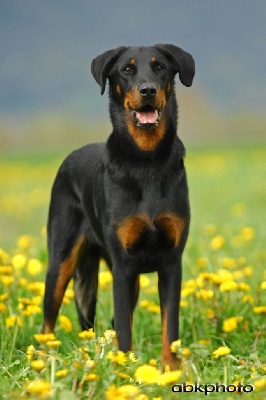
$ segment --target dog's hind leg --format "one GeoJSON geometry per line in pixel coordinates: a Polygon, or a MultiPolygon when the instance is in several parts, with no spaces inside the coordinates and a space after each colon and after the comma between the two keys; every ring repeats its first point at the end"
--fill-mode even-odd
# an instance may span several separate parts
{"type": "Polygon", "coordinates": [[[74,277],[75,300],[79,318],[80,325],[83,330],[94,327],[94,322],[96,307],[97,296],[98,282],[98,278],[99,262],[100,258],[98,252],[87,244],[87,248],[80,258],[75,272],[74,277]]]}

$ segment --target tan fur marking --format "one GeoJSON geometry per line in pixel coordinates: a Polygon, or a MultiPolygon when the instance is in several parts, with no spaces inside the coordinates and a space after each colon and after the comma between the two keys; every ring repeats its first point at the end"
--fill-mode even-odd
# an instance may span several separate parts
{"type": "Polygon", "coordinates": [[[144,229],[152,227],[152,223],[148,216],[144,214],[140,214],[138,215],[132,216],[125,219],[118,223],[116,230],[117,235],[124,249],[127,250],[133,247],[133,246],[138,240],[144,229]]]}
{"type": "Polygon", "coordinates": [[[167,92],[169,93],[171,90],[171,84],[169,81],[167,87],[167,92]]]}
{"type": "Polygon", "coordinates": [[[156,62],[156,58],[154,56],[151,61],[154,62],[156,62]]]}
{"type": "Polygon", "coordinates": [[[180,366],[180,359],[177,358],[175,354],[170,351],[170,347],[171,343],[169,342],[168,333],[168,309],[165,307],[162,311],[162,352],[161,363],[163,367],[164,371],[166,367],[169,367],[171,371],[178,369],[180,366]]]}
{"type": "Polygon", "coordinates": [[[129,63],[129,64],[134,65],[135,64],[135,60],[133,59],[131,59],[129,63]]]}
{"type": "Polygon", "coordinates": [[[185,225],[185,220],[181,217],[174,213],[170,212],[168,213],[163,213],[159,215],[155,218],[154,222],[156,226],[160,226],[169,238],[174,244],[175,247],[177,247],[184,231],[185,225]]]}
{"type": "Polygon", "coordinates": [[[73,247],[70,255],[68,259],[61,264],[58,278],[56,286],[54,292],[54,306],[56,309],[60,307],[64,294],[66,287],[73,275],[79,258],[80,252],[85,242],[86,238],[82,236],[76,242],[73,247]]]}
{"type": "Polygon", "coordinates": [[[162,109],[162,117],[157,127],[145,129],[144,127],[137,127],[135,123],[133,122],[129,112],[129,107],[134,110],[137,110],[141,108],[143,104],[142,103],[143,100],[140,95],[137,87],[134,87],[132,90],[126,93],[124,101],[124,107],[126,111],[126,124],[128,128],[129,133],[139,148],[144,151],[150,151],[155,149],[164,136],[166,128],[165,114],[163,110],[166,104],[166,99],[164,90],[161,88],[158,89],[155,100],[153,104],[155,109],[162,109]]]}
{"type": "Polygon", "coordinates": [[[121,88],[119,84],[116,86],[116,91],[120,96],[121,94],[121,88]]]}

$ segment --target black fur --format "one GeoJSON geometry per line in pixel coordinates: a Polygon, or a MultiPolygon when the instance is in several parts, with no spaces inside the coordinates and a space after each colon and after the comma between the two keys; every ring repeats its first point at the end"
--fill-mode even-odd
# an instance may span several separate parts
{"type": "Polygon", "coordinates": [[[92,73],[104,93],[106,80],[109,80],[110,113],[113,130],[106,144],[102,143],[87,145],[70,154],[59,169],[52,191],[48,225],[49,268],[47,273],[44,306],[44,332],[53,331],[64,292],[69,281],[74,275],[76,303],[82,329],[93,327],[96,306],[99,260],[103,257],[112,271],[114,300],[114,326],[118,336],[119,348],[124,351],[131,350],[131,325],[133,312],[138,296],[138,278],[140,273],[158,271],[163,337],[162,363],[173,369],[178,366],[177,358],[170,352],[169,344],[178,338],[178,318],[181,282],[181,258],[188,234],[190,215],[186,175],[183,162],[185,151],[183,144],[177,135],[177,107],[174,86],[174,78],[177,72],[181,81],[186,86],[191,86],[194,74],[194,61],[191,55],[175,46],[159,44],[151,47],[121,47],[105,52],[92,61],[92,73]]]}

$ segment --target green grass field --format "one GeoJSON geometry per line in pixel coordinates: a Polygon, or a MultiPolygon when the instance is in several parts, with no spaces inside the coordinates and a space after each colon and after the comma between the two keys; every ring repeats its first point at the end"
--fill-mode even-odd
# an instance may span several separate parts
{"type": "MultiPolygon", "coordinates": [[[[134,354],[124,354],[117,351],[116,341],[111,330],[112,310],[111,276],[103,262],[101,264],[96,326],[95,332],[88,332],[80,336],[73,298],[72,286],[67,290],[54,337],[34,336],[41,332],[43,284],[47,262],[45,228],[51,186],[57,169],[67,152],[58,154],[31,154],[0,156],[0,398],[7,399],[43,398],[66,399],[171,399],[204,398],[205,393],[174,393],[171,388],[175,384],[214,384],[235,385],[228,388],[232,391],[245,385],[253,385],[254,392],[243,394],[241,398],[264,399],[266,394],[266,229],[264,215],[266,200],[266,147],[247,148],[234,147],[210,149],[189,150],[186,160],[191,202],[192,221],[189,239],[183,259],[183,282],[180,323],[181,342],[175,343],[176,354],[182,359],[181,371],[162,373],[160,363],[161,333],[156,274],[143,275],[141,279],[141,294],[134,318],[133,334],[134,354]]],[[[236,399],[235,393],[215,393],[216,386],[208,386],[211,398],[236,399]]]]}

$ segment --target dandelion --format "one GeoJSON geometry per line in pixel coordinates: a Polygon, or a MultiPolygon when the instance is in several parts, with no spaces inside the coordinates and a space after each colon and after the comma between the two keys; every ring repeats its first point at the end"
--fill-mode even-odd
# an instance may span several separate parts
{"type": "Polygon", "coordinates": [[[222,346],[212,352],[214,358],[216,359],[223,356],[230,354],[231,350],[228,346],[222,346]]]}
{"type": "Polygon", "coordinates": [[[52,348],[56,348],[60,346],[62,342],[59,340],[47,340],[49,341],[45,342],[45,345],[48,347],[52,348]]]}
{"type": "Polygon", "coordinates": [[[48,342],[46,341],[51,341],[55,339],[55,337],[54,333],[49,333],[43,334],[41,333],[37,334],[39,333],[35,334],[34,333],[34,337],[37,342],[41,344],[48,342]]]}
{"type": "Polygon", "coordinates": [[[43,360],[39,359],[40,360],[35,360],[31,361],[31,367],[35,370],[39,372],[40,371],[44,369],[45,367],[45,362],[43,360]]]}
{"type": "Polygon", "coordinates": [[[251,291],[250,290],[250,286],[247,284],[243,282],[240,282],[238,285],[238,290],[245,292],[251,291]]]}
{"type": "Polygon", "coordinates": [[[206,257],[199,257],[197,260],[197,265],[201,268],[203,269],[207,267],[208,265],[208,261],[206,257]]]}
{"type": "Polygon", "coordinates": [[[11,262],[14,268],[19,270],[25,267],[27,260],[26,256],[22,254],[17,254],[12,258],[11,262]]]}
{"type": "Polygon", "coordinates": [[[240,234],[243,240],[248,242],[253,240],[253,239],[255,235],[255,230],[253,228],[249,227],[245,227],[241,229],[240,234]]]}
{"type": "Polygon", "coordinates": [[[127,358],[125,353],[124,352],[119,350],[120,351],[115,352],[109,351],[107,354],[107,358],[114,362],[115,363],[120,364],[118,365],[123,365],[127,362],[127,358]]]}
{"type": "Polygon", "coordinates": [[[238,285],[235,281],[231,280],[225,282],[223,282],[220,287],[220,292],[233,291],[237,290],[238,289],[238,285]]]}
{"type": "Polygon", "coordinates": [[[27,392],[35,395],[40,396],[43,398],[45,398],[49,396],[51,392],[51,386],[50,382],[42,380],[36,380],[32,382],[31,381],[27,388],[27,392]]]}
{"type": "Polygon", "coordinates": [[[263,290],[266,290],[266,281],[263,281],[261,284],[260,288],[263,290]]]}
{"type": "Polygon", "coordinates": [[[251,276],[253,272],[253,267],[251,266],[246,266],[243,270],[244,275],[247,277],[251,276]]]}
{"type": "Polygon", "coordinates": [[[3,293],[5,294],[0,295],[0,301],[2,302],[7,300],[8,298],[8,293],[3,293]]]}
{"type": "Polygon", "coordinates": [[[3,284],[5,286],[9,287],[14,281],[14,276],[13,276],[3,275],[5,276],[1,276],[0,279],[0,280],[3,284]]]}
{"type": "Polygon", "coordinates": [[[171,343],[170,347],[170,351],[173,353],[177,353],[181,346],[182,341],[180,340],[182,339],[179,339],[171,343]]]}
{"type": "Polygon", "coordinates": [[[107,330],[104,332],[104,336],[106,340],[108,343],[112,343],[116,337],[116,331],[112,330],[107,330]]]}
{"type": "Polygon", "coordinates": [[[9,274],[12,274],[13,270],[12,266],[0,266],[0,274],[7,274],[5,275],[9,274]]]}
{"type": "Polygon", "coordinates": [[[99,381],[100,378],[98,374],[92,373],[90,373],[86,375],[85,380],[86,381],[99,381]]]}
{"type": "Polygon", "coordinates": [[[42,312],[42,308],[38,306],[30,304],[30,305],[27,306],[25,310],[23,310],[23,315],[28,316],[32,315],[41,314],[42,312]]]}
{"type": "Polygon", "coordinates": [[[155,360],[157,359],[150,359],[149,361],[149,365],[155,367],[159,366],[158,365],[157,361],[155,360]]]}
{"type": "Polygon", "coordinates": [[[205,301],[212,299],[214,297],[214,293],[213,290],[209,290],[201,289],[200,291],[196,293],[196,297],[199,298],[203,299],[205,301]]]}
{"type": "Polygon", "coordinates": [[[31,360],[33,357],[36,351],[35,347],[33,345],[29,345],[26,351],[26,355],[28,360],[31,360]]]}
{"type": "Polygon", "coordinates": [[[149,277],[145,275],[140,275],[140,286],[141,288],[145,288],[149,286],[150,286],[151,282],[149,277]]]}
{"type": "Polygon", "coordinates": [[[5,303],[0,303],[0,313],[5,313],[7,311],[7,307],[5,303]]]}
{"type": "Polygon", "coordinates": [[[256,306],[258,307],[254,307],[253,310],[255,313],[260,314],[265,314],[266,312],[266,306],[256,306]]]}
{"type": "Polygon", "coordinates": [[[150,304],[147,308],[148,311],[155,313],[160,313],[161,310],[159,305],[154,304],[150,304]]]}
{"type": "Polygon", "coordinates": [[[71,332],[73,328],[72,325],[71,321],[70,320],[67,316],[61,315],[60,315],[58,319],[59,319],[60,327],[66,332],[71,332]]]}
{"type": "Polygon", "coordinates": [[[78,335],[81,339],[85,340],[89,340],[95,337],[96,335],[96,334],[93,330],[93,328],[88,329],[90,330],[85,330],[79,333],[78,335]]]}
{"type": "Polygon", "coordinates": [[[260,390],[265,388],[266,386],[266,379],[265,377],[261,377],[263,378],[258,379],[253,382],[254,387],[255,385],[255,390],[260,390]]]}
{"type": "Polygon", "coordinates": [[[212,239],[210,243],[210,247],[214,250],[220,250],[224,245],[225,241],[223,236],[222,235],[218,235],[216,236],[212,239]]]}
{"type": "MultiPolygon", "coordinates": [[[[139,396],[140,392],[140,390],[137,386],[131,385],[123,385],[119,387],[114,386],[116,385],[111,385],[105,392],[105,396],[106,400],[112,400],[117,399],[121,400],[132,399],[136,399],[138,398],[140,400],[139,396]]],[[[145,399],[142,400],[146,400],[147,396],[145,399]]]]}
{"type": "Polygon", "coordinates": [[[34,258],[33,258],[28,261],[27,269],[28,273],[32,276],[38,275],[42,270],[42,263],[38,260],[34,258]]]}
{"type": "Polygon", "coordinates": [[[236,266],[236,260],[232,258],[228,257],[224,257],[222,260],[222,267],[225,268],[235,268],[236,266]]]}
{"type": "Polygon", "coordinates": [[[17,245],[19,249],[24,250],[28,249],[32,244],[34,240],[32,236],[28,235],[22,235],[18,237],[17,241],[17,245]]]}
{"type": "Polygon", "coordinates": [[[63,370],[58,370],[55,374],[55,376],[60,378],[63,377],[64,377],[68,374],[69,370],[67,369],[61,369],[63,370]]]}
{"type": "Polygon", "coordinates": [[[186,358],[189,358],[191,355],[191,350],[188,348],[183,348],[182,351],[182,356],[186,358]]]}
{"type": "Polygon", "coordinates": [[[244,295],[242,298],[242,302],[245,303],[254,303],[254,297],[253,299],[252,295],[244,295]]]}
{"type": "Polygon", "coordinates": [[[132,350],[129,354],[129,360],[133,363],[134,363],[138,360],[137,359],[133,351],[132,350]]]}
{"type": "Polygon", "coordinates": [[[157,368],[148,365],[144,365],[137,368],[135,372],[135,379],[140,383],[146,383],[150,384],[157,383],[160,375],[160,373],[157,368]]]}
{"type": "Polygon", "coordinates": [[[20,327],[24,326],[23,325],[23,322],[21,318],[18,316],[12,316],[14,315],[7,317],[5,321],[6,327],[15,327],[13,326],[18,325],[20,327]]]}
{"type": "Polygon", "coordinates": [[[4,264],[8,263],[9,259],[9,257],[8,253],[7,253],[2,249],[0,247],[0,261],[4,264]]]}
{"type": "Polygon", "coordinates": [[[171,384],[175,383],[179,381],[182,375],[182,371],[168,371],[170,372],[165,372],[165,373],[159,376],[158,380],[158,384],[161,385],[171,384]]]}
{"type": "Polygon", "coordinates": [[[238,323],[242,321],[243,319],[243,317],[239,316],[237,317],[232,317],[223,321],[223,326],[222,328],[224,332],[228,332],[228,333],[233,331],[237,329],[238,325],[238,323]]]}
{"type": "Polygon", "coordinates": [[[99,281],[99,285],[101,289],[105,290],[108,289],[113,279],[111,272],[108,270],[104,271],[101,271],[98,276],[99,281]]]}

